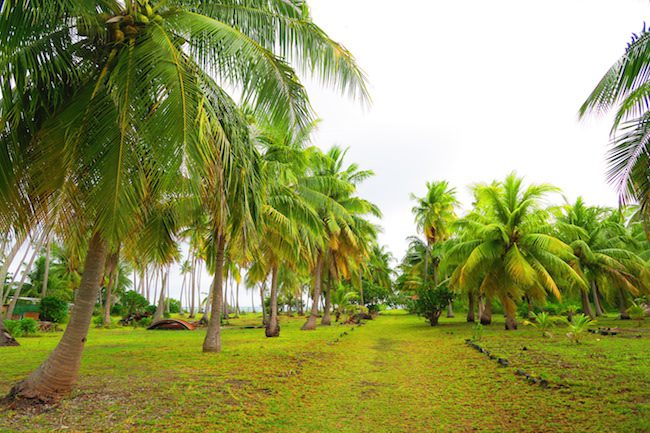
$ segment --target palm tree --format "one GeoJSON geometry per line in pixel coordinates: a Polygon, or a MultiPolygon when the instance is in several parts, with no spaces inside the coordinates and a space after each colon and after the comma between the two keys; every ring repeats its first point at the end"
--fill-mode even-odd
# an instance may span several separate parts
{"type": "MultiPolygon", "coordinates": [[[[626,311],[628,306],[626,300],[627,294],[639,295],[644,286],[640,278],[645,266],[644,261],[626,247],[626,228],[618,221],[620,213],[598,208],[586,206],[580,196],[573,205],[567,205],[563,207],[556,224],[559,238],[571,246],[575,256],[574,266],[589,285],[597,316],[603,315],[602,298],[603,294],[613,295],[617,301],[622,318],[629,318],[626,311]]],[[[582,290],[581,295],[584,313],[594,318],[586,291],[582,290]]]]}
{"type": "Polygon", "coordinates": [[[65,226],[76,226],[86,237],[87,255],[72,317],[57,348],[41,367],[12,389],[11,396],[44,400],[55,399],[69,391],[75,382],[107,251],[134,229],[147,202],[173,188],[184,167],[212,170],[211,162],[203,160],[215,144],[227,144],[218,114],[223,106],[221,85],[234,85],[243,90],[243,97],[256,111],[282,123],[306,124],[310,110],[304,88],[284,58],[316,74],[342,91],[365,98],[364,78],[348,51],[327,37],[312,21],[304,2],[263,2],[244,8],[236,1],[205,2],[183,1],[158,2],[68,1],[35,2],[20,0],[3,3],[0,10],[0,84],[2,88],[0,142],[0,197],[10,211],[0,217],[3,231],[34,224],[34,219],[41,220],[52,206],[45,198],[56,196],[55,208],[61,209],[65,226]],[[60,167],[55,175],[42,167],[60,167]]]}
{"type": "MultiPolygon", "coordinates": [[[[456,218],[456,214],[455,209],[458,203],[455,189],[449,187],[448,182],[444,181],[427,182],[427,192],[425,196],[421,198],[411,194],[411,199],[416,201],[417,205],[412,208],[412,212],[415,218],[418,231],[422,232],[425,236],[428,248],[433,248],[449,238],[452,224],[456,218]]],[[[440,261],[438,257],[430,264],[434,286],[438,286],[438,266],[440,261]]],[[[424,272],[424,283],[428,283],[429,273],[428,255],[425,255],[424,272]]],[[[447,317],[454,317],[451,300],[448,306],[448,312],[447,317]]]]}
{"type": "Polygon", "coordinates": [[[503,182],[476,186],[477,209],[463,223],[472,227],[473,236],[458,242],[447,252],[447,261],[457,264],[450,280],[451,285],[466,290],[477,290],[486,297],[487,306],[496,295],[504,306],[506,316],[506,330],[516,329],[515,313],[516,305],[523,297],[540,301],[546,299],[547,293],[551,293],[559,299],[561,295],[558,283],[563,282],[586,287],[584,280],[568,263],[575,258],[571,247],[550,234],[546,212],[539,209],[540,201],[547,194],[558,190],[548,184],[531,185],[524,189],[522,185],[523,180],[512,173],[503,182]]]}
{"type": "Polygon", "coordinates": [[[629,202],[636,199],[641,205],[641,209],[646,221],[650,218],[650,115],[647,102],[650,95],[649,76],[647,72],[650,62],[650,32],[645,26],[639,35],[634,35],[624,54],[606,73],[581,107],[579,112],[581,117],[595,111],[600,112],[615,111],[614,121],[611,131],[612,141],[608,156],[609,167],[608,178],[617,188],[623,202],[629,202]]]}

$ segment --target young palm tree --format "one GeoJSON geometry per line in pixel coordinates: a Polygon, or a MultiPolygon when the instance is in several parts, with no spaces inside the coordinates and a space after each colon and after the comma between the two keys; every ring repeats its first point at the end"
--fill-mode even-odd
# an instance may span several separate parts
{"type": "MultiPolygon", "coordinates": [[[[427,192],[425,196],[421,198],[412,194],[411,199],[416,200],[417,204],[412,209],[418,230],[424,234],[429,249],[434,248],[449,238],[451,227],[456,217],[455,209],[458,203],[455,189],[450,187],[446,181],[441,181],[437,182],[427,182],[427,192]]],[[[434,259],[432,263],[428,263],[428,255],[425,255],[424,272],[424,283],[427,283],[429,276],[429,265],[431,268],[431,274],[433,278],[434,287],[438,285],[438,274],[439,258],[434,259]]],[[[448,312],[447,317],[454,317],[451,301],[448,306],[448,312]]]]}
{"type": "Polygon", "coordinates": [[[222,85],[233,85],[243,90],[243,98],[257,111],[279,122],[306,124],[309,118],[308,98],[286,58],[346,92],[365,97],[364,78],[351,55],[312,22],[305,2],[259,2],[243,8],[239,1],[200,2],[190,1],[103,1],[57,0],[42,2],[20,0],[3,3],[0,10],[0,85],[2,89],[0,141],[0,197],[12,211],[0,216],[3,229],[34,224],[34,219],[41,220],[51,207],[46,198],[56,195],[56,206],[66,218],[73,216],[86,225],[80,231],[86,235],[88,250],[74,311],[60,344],[44,364],[11,391],[11,396],[43,400],[56,399],[70,390],[76,378],[95,300],[98,293],[107,250],[131,232],[149,199],[173,188],[185,165],[209,169],[214,166],[202,159],[214,145],[227,143],[220,120],[222,85]],[[60,167],[55,175],[42,167],[60,167]]]}
{"type": "Polygon", "coordinates": [[[488,303],[496,295],[504,306],[506,317],[506,330],[516,329],[515,313],[516,305],[525,296],[534,300],[544,300],[549,292],[559,299],[561,295],[558,285],[560,281],[586,287],[584,280],[568,263],[575,258],[571,247],[550,234],[550,229],[546,222],[546,214],[539,209],[540,200],[548,193],[558,190],[546,184],[522,187],[523,180],[512,173],[503,182],[476,186],[477,209],[470,218],[465,218],[464,223],[472,226],[473,238],[461,240],[448,251],[448,261],[457,264],[450,281],[452,285],[465,290],[477,287],[480,293],[485,295],[488,303]]]}

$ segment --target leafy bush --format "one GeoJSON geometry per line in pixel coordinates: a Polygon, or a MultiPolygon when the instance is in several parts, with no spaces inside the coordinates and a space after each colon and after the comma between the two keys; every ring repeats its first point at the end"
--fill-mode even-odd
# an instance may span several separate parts
{"type": "Polygon", "coordinates": [[[93,317],[92,322],[95,327],[103,327],[104,324],[103,317],[102,315],[97,315],[93,317]]]}
{"type": "Polygon", "coordinates": [[[136,322],[137,326],[144,327],[149,327],[152,323],[152,317],[145,317],[140,320],[141,321],[136,322]]]}
{"type": "Polygon", "coordinates": [[[124,314],[125,309],[124,308],[120,303],[116,303],[116,304],[112,306],[110,314],[113,316],[123,316],[124,314]]]}
{"type": "Polygon", "coordinates": [[[41,299],[40,304],[40,320],[56,323],[63,323],[67,317],[68,309],[68,305],[65,301],[53,296],[48,296],[41,299]]]}
{"type": "Polygon", "coordinates": [[[524,324],[532,326],[538,328],[542,332],[542,336],[548,338],[553,336],[549,331],[554,325],[556,320],[557,319],[545,312],[536,313],[532,312],[531,315],[531,321],[525,321],[524,324]]]}
{"type": "Polygon", "coordinates": [[[148,314],[154,315],[157,309],[157,306],[155,305],[148,305],[145,309],[145,313],[150,313],[148,314]]]}
{"type": "Polygon", "coordinates": [[[15,338],[21,338],[19,337],[34,335],[38,330],[38,323],[36,320],[29,318],[18,320],[5,320],[4,323],[6,329],[9,334],[15,338]]]}
{"type": "MultiPolygon", "coordinates": [[[[126,316],[138,313],[142,313],[146,312],[149,305],[147,299],[135,291],[131,290],[126,292],[122,295],[120,299],[120,303],[123,308],[122,315],[126,316]]],[[[155,306],[154,311],[155,313],[155,306]]]]}
{"type": "Polygon", "coordinates": [[[641,326],[641,321],[644,320],[645,316],[645,311],[643,307],[636,303],[632,303],[634,304],[626,310],[631,319],[634,320],[638,321],[638,326],[641,326]]]}
{"type": "Polygon", "coordinates": [[[180,313],[181,309],[181,304],[179,300],[171,298],[168,299],[169,305],[169,312],[173,314],[176,314],[180,313]]]}
{"type": "Polygon", "coordinates": [[[424,288],[417,291],[417,299],[414,300],[413,308],[415,313],[426,318],[432,327],[438,325],[438,320],[442,311],[447,308],[448,303],[453,299],[454,295],[446,286],[439,286],[435,288],[424,288]]]}

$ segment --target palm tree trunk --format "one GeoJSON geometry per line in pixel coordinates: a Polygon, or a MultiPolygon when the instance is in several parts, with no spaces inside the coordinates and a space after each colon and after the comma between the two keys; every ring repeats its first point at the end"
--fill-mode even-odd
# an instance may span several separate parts
{"type": "Polygon", "coordinates": [[[38,240],[35,245],[29,262],[24,270],[23,274],[19,283],[15,290],[14,295],[10,304],[7,311],[5,318],[7,319],[11,319],[19,297],[28,275],[30,271],[42,245],[45,239],[46,233],[44,232],[38,240]]]}
{"type": "Polygon", "coordinates": [[[506,296],[506,297],[502,299],[503,307],[504,305],[506,319],[505,324],[505,330],[517,330],[516,318],[515,313],[516,315],[516,304],[511,298],[506,296]]]}
{"type": "Polygon", "coordinates": [[[581,290],[581,296],[582,310],[585,315],[587,315],[593,319],[594,318],[594,314],[590,306],[588,294],[586,290],[581,290]]]}
{"type": "Polygon", "coordinates": [[[448,303],[447,312],[447,318],[454,318],[455,316],[453,311],[453,307],[451,299],[448,303]]]}
{"type": "Polygon", "coordinates": [[[44,273],[41,291],[41,298],[45,297],[47,293],[48,284],[50,267],[51,255],[51,237],[52,236],[48,235],[46,245],[46,249],[45,264],[44,273]]]}
{"type": "Polygon", "coordinates": [[[156,310],[154,316],[152,320],[154,322],[164,319],[165,305],[165,289],[167,281],[167,273],[163,272],[162,267],[160,271],[162,275],[161,281],[162,279],[160,292],[156,310]]]}
{"type": "Polygon", "coordinates": [[[95,303],[98,296],[106,258],[106,243],[97,232],[90,240],[81,282],[76,294],[75,302],[69,322],[63,335],[56,348],[45,362],[26,379],[15,385],[10,392],[8,398],[31,399],[44,402],[56,400],[70,391],[76,381],[95,303]]]}
{"type": "Polygon", "coordinates": [[[109,258],[108,271],[109,279],[108,283],[106,287],[106,296],[105,300],[103,322],[104,326],[107,326],[111,324],[111,303],[112,291],[114,286],[117,281],[117,266],[119,259],[119,248],[118,251],[111,254],[109,258]]]}
{"type": "Polygon", "coordinates": [[[314,269],[314,284],[313,303],[312,303],[310,315],[306,323],[302,326],[301,330],[315,330],[318,316],[318,305],[321,295],[322,274],[323,268],[323,257],[321,252],[319,254],[316,265],[314,269]]]}
{"type": "Polygon", "coordinates": [[[254,305],[254,287],[252,287],[251,290],[251,301],[252,313],[255,314],[256,312],[254,305]]]}
{"type": "Polygon", "coordinates": [[[620,316],[618,317],[622,320],[628,320],[631,318],[630,317],[627,311],[627,304],[623,290],[619,288],[617,291],[617,298],[620,316]]]}
{"type": "Polygon", "coordinates": [[[475,322],[475,296],[473,292],[472,291],[468,291],[468,309],[466,321],[471,323],[475,322]]]}
{"type": "Polygon", "coordinates": [[[604,311],[603,311],[599,297],[597,285],[595,281],[592,281],[592,296],[595,308],[595,310],[596,316],[600,316],[604,315],[604,311]]]}
{"type": "Polygon", "coordinates": [[[0,347],[15,346],[19,346],[19,343],[9,334],[4,325],[2,318],[0,314],[0,347]]]}
{"type": "Polygon", "coordinates": [[[194,318],[196,310],[196,300],[195,296],[196,292],[196,257],[193,257],[192,260],[191,283],[191,292],[190,313],[189,318],[194,318]]]}
{"type": "Polygon", "coordinates": [[[230,277],[230,275],[228,271],[226,271],[224,289],[223,313],[224,319],[228,319],[228,289],[230,277]]]}
{"type": "Polygon", "coordinates": [[[213,307],[212,304],[213,292],[214,288],[214,284],[211,284],[209,291],[208,296],[206,300],[206,305],[205,305],[203,318],[201,320],[205,322],[209,322],[210,313],[213,307]]]}
{"type": "Polygon", "coordinates": [[[12,248],[9,252],[4,258],[2,266],[0,269],[0,305],[4,305],[5,297],[3,292],[6,278],[10,267],[16,255],[27,238],[27,233],[21,237],[16,239],[16,241],[12,248]]]}
{"type": "Polygon", "coordinates": [[[327,277],[327,282],[325,294],[325,301],[324,312],[323,316],[321,320],[321,325],[330,326],[331,324],[331,311],[332,307],[331,302],[331,295],[332,285],[331,276],[327,277]]]}
{"type": "Polygon", "coordinates": [[[280,333],[280,329],[278,315],[278,306],[277,302],[278,298],[278,277],[277,279],[278,270],[277,266],[273,266],[271,272],[271,282],[270,305],[270,316],[268,322],[266,326],[265,333],[266,337],[278,337],[280,333]]]}
{"type": "Polygon", "coordinates": [[[239,317],[240,312],[239,301],[239,296],[240,282],[238,281],[236,285],[236,289],[235,308],[235,317],[239,317]]]}
{"type": "Polygon", "coordinates": [[[265,293],[265,281],[260,284],[260,297],[261,301],[262,317],[262,325],[266,326],[267,321],[264,295],[265,293]]]}
{"type": "Polygon", "coordinates": [[[492,318],[492,299],[487,296],[483,296],[483,308],[480,315],[480,323],[483,325],[487,325],[491,324],[492,318]]]}
{"type": "Polygon", "coordinates": [[[208,324],[206,336],[203,345],[203,352],[221,352],[221,336],[220,332],[221,326],[221,317],[223,298],[223,274],[225,258],[225,247],[226,243],[225,236],[219,234],[217,242],[217,249],[214,278],[213,276],[211,316],[208,324]]]}

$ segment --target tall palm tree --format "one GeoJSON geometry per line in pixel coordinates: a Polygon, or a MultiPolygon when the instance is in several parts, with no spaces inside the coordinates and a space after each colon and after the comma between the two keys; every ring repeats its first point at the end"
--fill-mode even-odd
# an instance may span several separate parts
{"type": "Polygon", "coordinates": [[[608,155],[608,178],[617,188],[623,202],[638,200],[646,223],[650,218],[650,112],[647,101],[650,96],[650,75],[648,71],[650,64],[650,32],[645,25],[639,35],[634,35],[621,58],[614,63],[606,73],[581,107],[579,113],[582,118],[589,113],[615,111],[614,121],[611,131],[612,142],[608,155]]]}
{"type": "Polygon", "coordinates": [[[477,288],[486,297],[488,306],[494,296],[499,298],[504,307],[506,315],[506,330],[516,329],[515,312],[517,303],[525,297],[540,301],[545,299],[549,292],[559,299],[561,295],[558,285],[561,281],[586,287],[584,280],[568,263],[575,258],[571,247],[550,234],[546,213],[540,209],[540,201],[547,194],[558,189],[546,184],[523,187],[523,180],[512,173],[503,182],[475,186],[478,209],[472,214],[473,218],[465,218],[464,222],[473,227],[473,236],[454,245],[447,254],[447,260],[457,264],[450,280],[451,285],[466,290],[477,288]]]}
{"type": "MultiPolygon", "coordinates": [[[[410,198],[418,203],[412,208],[412,212],[415,217],[417,229],[424,234],[429,249],[434,248],[449,238],[452,224],[456,218],[456,214],[455,209],[458,203],[456,196],[456,192],[454,188],[450,188],[448,182],[445,181],[427,182],[427,194],[423,197],[418,197],[412,194],[410,198]]],[[[440,260],[437,257],[432,263],[428,263],[429,254],[425,255],[424,272],[424,283],[428,283],[429,273],[429,266],[431,266],[431,273],[435,287],[438,283],[438,268],[440,260]]],[[[449,302],[447,317],[454,317],[451,301],[449,302]]]]}
{"type": "Polygon", "coordinates": [[[223,106],[221,85],[232,85],[243,90],[243,97],[256,111],[282,123],[306,124],[311,110],[304,89],[287,59],[342,91],[366,97],[364,78],[349,52],[336,43],[312,22],[305,2],[257,2],[244,8],[238,0],[211,2],[179,1],[87,1],[75,0],[32,1],[22,0],[3,3],[0,9],[0,120],[0,166],[0,197],[11,211],[0,216],[3,232],[10,227],[32,225],[53,207],[47,199],[54,196],[62,216],[82,222],[88,251],[72,317],[57,348],[38,370],[13,388],[10,396],[46,400],[58,398],[69,391],[75,381],[108,249],[131,232],[149,199],[173,189],[185,166],[212,170],[210,162],[203,159],[216,143],[226,144],[218,113],[223,106]],[[43,167],[60,167],[54,175],[43,167]]]}

